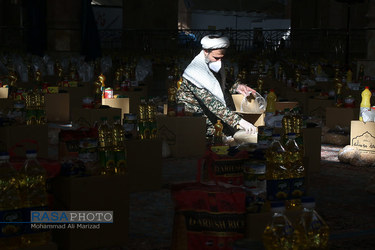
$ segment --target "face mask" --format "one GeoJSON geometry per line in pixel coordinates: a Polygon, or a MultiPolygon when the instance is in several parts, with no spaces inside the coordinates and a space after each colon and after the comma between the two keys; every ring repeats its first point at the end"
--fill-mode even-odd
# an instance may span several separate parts
{"type": "Polygon", "coordinates": [[[217,73],[221,68],[221,61],[216,61],[214,62],[209,62],[208,65],[210,69],[217,73]]]}

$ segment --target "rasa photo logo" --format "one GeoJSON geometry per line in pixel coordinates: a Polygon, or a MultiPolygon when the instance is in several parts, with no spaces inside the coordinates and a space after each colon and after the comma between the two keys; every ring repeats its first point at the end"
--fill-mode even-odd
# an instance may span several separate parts
{"type": "Polygon", "coordinates": [[[100,229],[101,224],[113,223],[113,211],[30,211],[30,221],[32,229],[100,229]]]}

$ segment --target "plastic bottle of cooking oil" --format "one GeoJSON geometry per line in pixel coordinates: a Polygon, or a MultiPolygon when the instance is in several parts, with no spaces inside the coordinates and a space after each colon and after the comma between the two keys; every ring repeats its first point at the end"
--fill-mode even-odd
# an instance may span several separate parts
{"type": "Polygon", "coordinates": [[[302,129],[304,125],[303,124],[303,119],[301,113],[301,111],[299,107],[296,107],[292,109],[291,117],[292,115],[292,133],[295,133],[296,136],[295,141],[296,141],[298,146],[300,147],[301,151],[303,151],[303,142],[302,129]]]}
{"type": "Polygon", "coordinates": [[[38,123],[37,120],[37,96],[35,93],[35,91],[30,90],[26,95],[25,99],[26,107],[26,124],[29,125],[35,125],[38,123]]]}
{"type": "Polygon", "coordinates": [[[277,100],[277,96],[274,91],[274,89],[270,89],[270,92],[268,94],[266,100],[267,98],[267,103],[266,112],[269,113],[273,113],[271,114],[275,113],[276,109],[275,104],[277,100]]]}
{"type": "Polygon", "coordinates": [[[266,250],[270,250],[299,249],[300,243],[300,232],[296,229],[285,215],[284,213],[285,209],[283,202],[271,202],[271,212],[273,213],[271,221],[266,227],[263,233],[263,237],[262,238],[264,246],[266,250]]]}
{"type": "Polygon", "coordinates": [[[370,103],[372,92],[371,94],[371,90],[370,92],[368,85],[367,87],[366,85],[365,90],[363,90],[361,94],[362,100],[360,104],[360,113],[359,120],[362,121],[363,121],[362,117],[362,113],[366,111],[371,110],[371,103],[370,103]]]}
{"type": "MultiPolygon", "coordinates": [[[[22,215],[22,211],[20,210],[22,206],[19,185],[18,173],[9,162],[9,154],[6,152],[0,152],[0,218],[1,222],[17,222],[23,220],[22,215]]],[[[18,223],[16,224],[5,224],[1,223],[0,226],[0,249],[8,250],[21,248],[22,244],[21,238],[21,234],[23,230],[23,225],[18,223]]]]}
{"type": "Polygon", "coordinates": [[[156,106],[154,102],[150,100],[148,101],[146,108],[146,113],[148,130],[149,132],[147,133],[148,137],[148,139],[153,139],[157,138],[157,132],[156,113],[156,106]]]}
{"type": "Polygon", "coordinates": [[[147,116],[147,103],[145,98],[141,98],[141,102],[138,108],[138,133],[139,139],[143,140],[146,139],[150,139],[150,130],[148,125],[147,116]]]}
{"type": "MultiPolygon", "coordinates": [[[[34,150],[28,150],[26,153],[26,160],[23,168],[20,173],[21,185],[20,183],[21,191],[21,196],[25,194],[23,201],[25,201],[25,207],[26,207],[24,215],[25,218],[30,217],[30,211],[36,210],[37,211],[43,210],[47,210],[48,205],[46,185],[47,174],[45,169],[40,164],[37,158],[37,152],[34,150]]],[[[49,231],[38,229],[31,229],[26,231],[22,236],[22,242],[24,246],[29,246],[29,247],[42,245],[46,244],[50,241],[51,237],[51,232],[49,231]]]]}
{"type": "Polygon", "coordinates": [[[101,123],[98,128],[98,132],[99,148],[98,147],[99,155],[99,160],[102,171],[101,172],[102,175],[111,175],[115,174],[115,161],[113,152],[112,148],[113,144],[112,130],[109,124],[108,123],[107,117],[102,117],[101,119],[101,123]]]}
{"type": "Polygon", "coordinates": [[[289,190],[289,180],[290,174],[285,164],[285,150],[280,141],[280,134],[275,134],[271,136],[273,140],[269,146],[266,151],[266,177],[267,195],[268,201],[284,200],[288,198],[289,190]]]}
{"type": "Polygon", "coordinates": [[[310,197],[304,197],[301,199],[303,208],[302,213],[297,226],[296,226],[300,233],[301,237],[301,249],[327,249],[328,245],[329,238],[330,232],[328,225],[326,223],[316,211],[315,208],[315,202],[314,198],[310,197]]]}
{"type": "Polygon", "coordinates": [[[300,198],[304,195],[305,191],[305,170],[303,162],[303,153],[295,140],[296,136],[294,133],[288,133],[288,140],[285,145],[285,163],[287,168],[290,172],[290,191],[289,198],[286,202],[286,208],[289,209],[297,208],[301,208],[301,202],[300,198]]]}
{"type": "Polygon", "coordinates": [[[286,135],[287,137],[287,134],[292,132],[293,128],[292,117],[292,115],[289,108],[285,108],[284,111],[284,115],[282,119],[283,139],[282,137],[282,141],[284,145],[285,144],[287,140],[286,135]]]}
{"type": "Polygon", "coordinates": [[[114,121],[112,133],[113,141],[113,148],[116,166],[115,167],[115,173],[118,174],[125,174],[126,162],[125,140],[125,133],[124,128],[121,123],[121,120],[120,116],[114,116],[114,121]]]}

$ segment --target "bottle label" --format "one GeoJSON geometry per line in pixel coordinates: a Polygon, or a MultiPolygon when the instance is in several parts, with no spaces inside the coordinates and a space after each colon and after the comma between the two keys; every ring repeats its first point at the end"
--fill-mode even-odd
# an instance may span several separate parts
{"type": "Polygon", "coordinates": [[[0,238],[2,238],[13,237],[21,234],[24,232],[25,224],[19,222],[25,221],[23,218],[23,213],[22,209],[17,209],[15,210],[10,210],[0,211],[0,218],[1,222],[0,225],[0,238]],[[5,222],[10,222],[8,223],[3,223],[5,222]],[[14,223],[11,222],[16,222],[14,223]]]}
{"type": "Polygon", "coordinates": [[[266,184],[267,186],[267,199],[271,201],[286,200],[288,197],[290,193],[290,179],[279,179],[275,180],[267,180],[266,184]]]}
{"type": "Polygon", "coordinates": [[[293,198],[298,198],[302,197],[305,193],[305,178],[301,177],[303,178],[296,178],[290,179],[290,197],[293,198]]]}

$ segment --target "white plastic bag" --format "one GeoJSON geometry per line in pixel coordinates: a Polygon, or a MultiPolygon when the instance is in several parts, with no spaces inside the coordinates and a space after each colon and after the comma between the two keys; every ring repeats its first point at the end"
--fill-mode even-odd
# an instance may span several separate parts
{"type": "Polygon", "coordinates": [[[242,100],[241,105],[240,111],[243,112],[257,113],[261,113],[265,111],[266,110],[267,104],[266,100],[257,92],[256,92],[254,97],[253,93],[246,97],[244,96],[242,100]]]}

